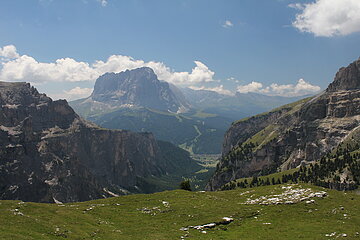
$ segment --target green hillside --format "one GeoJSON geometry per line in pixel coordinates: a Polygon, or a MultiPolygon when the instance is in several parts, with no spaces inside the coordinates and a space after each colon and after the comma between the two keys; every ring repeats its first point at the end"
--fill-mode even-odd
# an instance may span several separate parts
{"type": "Polygon", "coordinates": [[[225,131],[231,125],[231,120],[219,117],[215,115],[211,115],[201,112],[193,112],[185,115],[177,114],[144,108],[135,108],[133,109],[126,108],[103,114],[89,116],[86,118],[102,127],[112,129],[124,129],[136,132],[152,132],[157,139],[170,142],[176,145],[180,145],[191,152],[197,154],[217,154],[221,152],[221,147],[225,131]]]}
{"type": "Polygon", "coordinates": [[[189,192],[181,190],[163,192],[145,195],[131,195],[79,203],[54,204],[27,203],[16,201],[0,201],[0,239],[149,239],[267,239],[335,239],[346,236],[346,239],[359,239],[360,213],[360,196],[350,192],[340,192],[304,184],[298,185],[280,185],[215,192],[189,192]],[[216,222],[221,222],[223,217],[231,217],[234,221],[227,225],[219,225],[211,229],[196,230],[188,227],[216,222]],[[258,199],[266,199],[272,202],[275,194],[280,199],[278,204],[260,205],[258,199]],[[311,197],[297,203],[299,197],[307,197],[318,192],[321,196],[325,190],[328,196],[322,197],[311,197]],[[291,198],[294,204],[283,204],[291,198]]]}

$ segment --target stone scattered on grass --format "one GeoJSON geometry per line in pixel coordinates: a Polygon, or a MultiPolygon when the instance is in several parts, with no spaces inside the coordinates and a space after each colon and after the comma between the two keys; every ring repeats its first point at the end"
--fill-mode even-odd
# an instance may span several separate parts
{"type": "Polygon", "coordinates": [[[166,207],[170,207],[170,206],[169,202],[165,201],[162,201],[163,206],[166,207]]]}
{"type": "MultiPolygon", "coordinates": [[[[192,229],[200,230],[200,231],[204,229],[210,229],[220,225],[226,225],[234,221],[234,219],[230,217],[223,217],[221,221],[217,222],[209,223],[201,225],[193,226],[189,226],[186,228],[181,228],[180,230],[185,229],[194,228],[192,229]]],[[[188,230],[184,230],[182,231],[186,231],[188,230]]]]}
{"type": "Polygon", "coordinates": [[[332,232],[334,233],[325,234],[326,237],[332,237],[336,235],[336,232],[332,232]]]}
{"type": "Polygon", "coordinates": [[[342,233],[338,234],[335,232],[331,232],[333,233],[325,234],[326,237],[335,237],[336,235],[336,238],[341,237],[347,237],[347,234],[346,233],[342,233]]]}
{"type": "Polygon", "coordinates": [[[315,197],[322,198],[328,195],[325,191],[314,192],[311,188],[303,188],[299,187],[293,188],[293,186],[284,186],[281,188],[285,191],[279,194],[278,194],[263,196],[253,199],[249,198],[242,204],[252,204],[267,205],[288,204],[292,204],[307,200],[311,202],[308,203],[314,203],[315,201],[311,199],[315,197]]]}
{"type": "Polygon", "coordinates": [[[25,215],[18,209],[16,208],[9,211],[12,211],[14,215],[23,216],[25,215]]]}

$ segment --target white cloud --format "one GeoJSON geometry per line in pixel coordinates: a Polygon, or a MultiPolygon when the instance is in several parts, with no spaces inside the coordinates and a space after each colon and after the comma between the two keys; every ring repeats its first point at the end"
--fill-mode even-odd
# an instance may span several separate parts
{"type": "Polygon", "coordinates": [[[25,81],[30,82],[36,84],[48,82],[68,82],[85,81],[92,80],[96,79],[99,75],[97,71],[89,66],[89,64],[84,62],[78,62],[73,59],[69,58],[58,59],[53,63],[44,63],[38,62],[33,58],[27,55],[23,55],[13,60],[7,61],[2,63],[2,68],[0,72],[0,79],[4,81],[25,81]]]}
{"type": "Polygon", "coordinates": [[[173,71],[163,63],[159,62],[149,61],[151,62],[145,62],[142,60],[135,60],[131,57],[119,55],[113,55],[108,58],[106,62],[98,61],[93,64],[93,67],[100,72],[104,73],[107,72],[119,72],[123,71],[127,69],[133,69],[145,66],[152,68],[160,80],[168,81],[174,84],[181,85],[189,85],[206,82],[214,82],[213,78],[215,73],[209,69],[206,65],[199,61],[194,61],[196,66],[192,69],[191,73],[187,72],[175,72],[173,71]]]}
{"type": "Polygon", "coordinates": [[[314,94],[320,91],[321,89],[319,86],[313,85],[309,83],[302,79],[299,79],[296,85],[290,84],[285,85],[281,85],[274,83],[269,86],[263,88],[263,84],[258,82],[253,82],[247,85],[241,85],[237,87],[237,91],[241,93],[247,93],[251,92],[260,93],[273,96],[284,96],[288,97],[299,96],[310,94],[314,94]]]}
{"type": "Polygon", "coordinates": [[[254,82],[254,81],[246,85],[240,85],[237,87],[237,91],[241,93],[256,92],[261,92],[262,90],[263,84],[258,82],[254,82]]]}
{"type": "Polygon", "coordinates": [[[93,64],[83,62],[79,62],[71,58],[66,58],[58,59],[52,63],[47,63],[39,62],[30,56],[24,55],[19,55],[16,50],[15,46],[9,45],[0,49],[0,56],[4,60],[0,62],[2,66],[0,70],[0,79],[4,81],[26,81],[35,84],[50,82],[67,82],[90,81],[95,81],[101,75],[107,72],[120,72],[129,69],[129,70],[145,66],[152,68],[160,80],[167,81],[179,85],[187,86],[197,84],[205,83],[214,81],[213,77],[215,73],[209,69],[206,65],[199,61],[195,61],[195,66],[191,72],[176,72],[172,70],[163,63],[154,61],[146,62],[142,60],[136,60],[128,56],[116,55],[112,55],[105,61],[97,61],[93,64]]]}
{"type": "Polygon", "coordinates": [[[360,31],[360,0],[316,0],[316,2],[307,4],[293,4],[290,6],[302,10],[302,12],[296,15],[296,20],[291,24],[302,32],[307,32],[312,33],[316,36],[330,37],[340,35],[348,35],[352,33],[360,31]]]}
{"type": "MultiPolygon", "coordinates": [[[[31,56],[17,54],[16,46],[10,45],[0,48],[0,80],[5,81],[24,81],[32,83],[34,85],[55,82],[59,83],[84,81],[93,82],[101,75],[107,72],[120,72],[129,69],[129,70],[145,66],[152,68],[160,80],[167,81],[176,85],[185,86],[192,86],[193,89],[200,89],[213,91],[227,95],[233,95],[232,91],[226,90],[222,84],[216,87],[207,87],[206,83],[215,82],[214,77],[215,73],[208,68],[205,64],[199,61],[194,61],[195,67],[189,72],[175,72],[163,63],[154,61],[146,62],[142,60],[137,60],[128,56],[116,55],[112,55],[105,61],[97,61],[92,64],[85,62],[79,62],[71,58],[62,58],[50,63],[39,62],[31,56]]],[[[241,93],[256,92],[270,95],[291,96],[298,96],[316,92],[320,90],[320,87],[312,85],[300,79],[296,85],[289,84],[287,85],[272,84],[264,88],[263,83],[255,82],[245,85],[239,85],[236,90],[241,93]]],[[[66,98],[70,100],[90,95],[92,89],[78,87],[71,90],[58,94],[55,98],[66,98]]],[[[238,82],[233,77],[227,80],[238,82]]]]}
{"type": "Polygon", "coordinates": [[[309,83],[302,79],[299,79],[296,85],[292,85],[292,84],[285,85],[271,84],[270,86],[271,90],[275,95],[286,96],[299,96],[318,92],[322,89],[318,86],[316,86],[309,83]]]}
{"type": "Polygon", "coordinates": [[[16,47],[13,45],[8,45],[1,48],[0,49],[0,59],[6,60],[11,59],[18,58],[19,56],[19,55],[16,50],[16,47]]]}
{"type": "Polygon", "coordinates": [[[96,1],[100,2],[101,6],[106,7],[108,3],[108,1],[106,0],[98,0],[96,1]]]}
{"type": "Polygon", "coordinates": [[[76,100],[76,99],[85,98],[90,96],[93,90],[92,88],[84,88],[76,87],[67,91],[65,90],[60,93],[47,93],[48,96],[55,100],[60,99],[65,99],[69,101],[76,100]]]}
{"type": "Polygon", "coordinates": [[[220,85],[216,87],[210,87],[200,86],[202,87],[191,86],[188,88],[195,90],[205,90],[217,92],[217,93],[225,95],[229,95],[231,96],[235,94],[233,93],[229,90],[225,89],[223,85],[220,85]]]}
{"type": "Polygon", "coordinates": [[[92,88],[84,88],[76,87],[68,91],[64,91],[66,100],[67,99],[70,100],[76,99],[83,98],[90,96],[93,90],[92,88]]]}
{"type": "Polygon", "coordinates": [[[222,26],[225,28],[230,28],[234,26],[234,25],[230,20],[226,20],[222,26]]]}

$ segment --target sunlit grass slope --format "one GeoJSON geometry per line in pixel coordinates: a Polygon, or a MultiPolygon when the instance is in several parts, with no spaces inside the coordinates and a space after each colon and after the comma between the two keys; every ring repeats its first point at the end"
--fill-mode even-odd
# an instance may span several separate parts
{"type": "Polygon", "coordinates": [[[144,195],[131,195],[80,203],[54,204],[25,203],[17,201],[0,201],[0,239],[148,239],[200,239],[333,239],[337,238],[359,239],[360,225],[360,196],[354,194],[335,191],[303,184],[291,185],[293,189],[300,188],[306,189],[311,188],[314,192],[325,191],[329,194],[323,198],[313,198],[316,202],[310,204],[303,201],[293,204],[263,205],[253,205],[244,204],[247,200],[282,193],[287,185],[274,185],[263,187],[216,192],[189,192],[180,190],[144,195]],[[210,223],[219,221],[224,217],[231,217],[235,220],[227,225],[218,226],[212,229],[204,229],[205,233],[191,228],[187,231],[179,230],[184,227],[210,223]]]}

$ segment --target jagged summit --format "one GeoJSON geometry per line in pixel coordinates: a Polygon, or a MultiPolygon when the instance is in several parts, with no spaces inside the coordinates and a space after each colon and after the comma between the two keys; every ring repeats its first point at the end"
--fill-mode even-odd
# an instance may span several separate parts
{"type": "Polygon", "coordinates": [[[143,67],[132,70],[128,70],[118,73],[107,73],[99,77],[96,81],[92,95],[90,96],[91,100],[107,104],[112,107],[127,106],[146,107],[164,111],[177,112],[189,107],[189,104],[183,99],[179,97],[172,90],[168,83],[166,82],[159,81],[152,68],[147,67],[143,67]]]}
{"type": "Polygon", "coordinates": [[[29,83],[23,82],[6,82],[0,81],[0,101],[6,102],[8,104],[27,104],[35,102],[37,103],[42,102],[44,103],[52,100],[44,94],[40,94],[34,87],[31,87],[29,83]]]}
{"type": "Polygon", "coordinates": [[[38,131],[57,126],[63,128],[68,128],[73,122],[75,118],[80,118],[68,104],[66,100],[51,101],[53,100],[44,94],[40,94],[37,90],[28,83],[20,82],[22,83],[16,83],[0,82],[0,103],[2,111],[0,115],[0,125],[7,126],[16,126],[29,117],[31,117],[33,124],[33,130],[38,131]]]}
{"type": "Polygon", "coordinates": [[[328,86],[327,91],[330,92],[345,90],[349,90],[360,89],[360,57],[359,59],[355,61],[346,67],[344,67],[340,68],[338,72],[337,72],[333,82],[328,86]]]}

